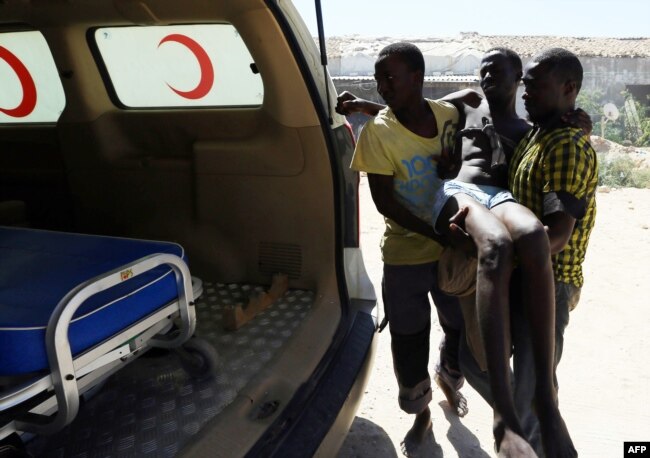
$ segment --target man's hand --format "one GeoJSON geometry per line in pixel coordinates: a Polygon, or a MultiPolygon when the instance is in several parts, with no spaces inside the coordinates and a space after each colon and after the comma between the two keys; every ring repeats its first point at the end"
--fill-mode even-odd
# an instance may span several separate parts
{"type": "Polygon", "coordinates": [[[589,114],[580,108],[578,108],[564,114],[561,119],[566,123],[574,127],[579,128],[584,132],[587,137],[589,137],[593,129],[593,124],[589,114]]]}
{"type": "Polygon", "coordinates": [[[337,98],[336,112],[342,115],[347,116],[354,113],[362,113],[371,116],[375,116],[380,110],[384,108],[384,105],[378,104],[358,97],[347,91],[343,91],[337,98]]]}
{"type": "Polygon", "coordinates": [[[458,173],[459,159],[460,159],[453,149],[444,148],[441,152],[440,156],[437,161],[437,167],[438,177],[442,179],[450,178],[454,178],[458,173]]]}
{"type": "Polygon", "coordinates": [[[465,230],[465,219],[469,211],[469,207],[461,207],[449,220],[449,230],[448,241],[451,246],[471,256],[476,257],[477,251],[476,246],[472,238],[465,230]]]}

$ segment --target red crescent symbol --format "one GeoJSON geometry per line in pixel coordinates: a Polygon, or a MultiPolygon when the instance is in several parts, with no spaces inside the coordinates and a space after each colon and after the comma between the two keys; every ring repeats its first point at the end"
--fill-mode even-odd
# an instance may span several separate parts
{"type": "Polygon", "coordinates": [[[19,105],[12,109],[5,109],[0,107],[0,112],[4,113],[9,116],[18,118],[27,116],[33,111],[36,105],[37,97],[36,87],[33,78],[21,60],[7,49],[0,45],[0,59],[3,59],[15,72],[21,84],[23,92],[23,98],[19,105]]]}
{"type": "Polygon", "coordinates": [[[199,99],[208,94],[212,87],[214,82],[214,72],[212,64],[208,55],[202,46],[192,39],[185,35],[179,34],[170,34],[162,39],[158,46],[170,41],[177,42],[187,47],[195,56],[199,64],[201,77],[199,83],[193,90],[187,91],[181,91],[176,89],[167,83],[167,84],[174,92],[183,97],[189,99],[199,99]]]}

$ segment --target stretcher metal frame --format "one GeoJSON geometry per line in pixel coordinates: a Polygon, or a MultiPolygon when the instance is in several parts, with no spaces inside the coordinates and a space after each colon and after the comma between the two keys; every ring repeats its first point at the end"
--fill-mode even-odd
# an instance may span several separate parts
{"type": "Polygon", "coordinates": [[[196,278],[192,279],[186,263],[177,255],[158,253],[149,255],[81,283],[67,293],[59,302],[50,317],[47,327],[45,341],[50,373],[28,381],[0,394],[0,413],[11,408],[21,410],[19,406],[45,391],[53,393],[37,405],[19,413],[7,423],[0,426],[0,440],[15,432],[23,432],[48,435],[59,431],[74,419],[79,409],[80,396],[90,390],[133,359],[152,347],[173,348],[180,346],[193,335],[196,325],[194,299],[202,294],[202,282],[196,278]],[[73,316],[86,299],[131,278],[138,276],[161,265],[167,265],[174,271],[178,294],[177,299],[164,305],[120,332],[78,355],[73,357],[67,331],[73,316]],[[175,326],[174,332],[168,332],[175,326]]]}

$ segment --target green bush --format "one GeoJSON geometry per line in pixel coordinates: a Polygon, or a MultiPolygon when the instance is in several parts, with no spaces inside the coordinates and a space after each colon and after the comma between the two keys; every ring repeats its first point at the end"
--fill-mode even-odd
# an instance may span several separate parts
{"type": "Polygon", "coordinates": [[[617,143],[621,143],[626,140],[630,141],[634,146],[650,146],[650,114],[648,108],[633,98],[629,92],[625,91],[621,92],[620,100],[616,101],[620,115],[617,120],[610,120],[605,123],[603,132],[602,123],[604,118],[603,113],[603,107],[605,103],[612,102],[602,90],[586,90],[579,93],[576,102],[576,106],[580,107],[590,115],[593,125],[592,134],[600,136],[617,143]],[[632,116],[629,111],[632,106],[637,115],[632,116]]]}
{"type": "Polygon", "coordinates": [[[641,169],[636,171],[635,178],[636,186],[632,187],[645,188],[650,188],[650,169],[641,169]]]}
{"type": "Polygon", "coordinates": [[[650,188],[650,169],[645,169],[639,168],[633,160],[626,156],[620,156],[610,157],[604,154],[598,154],[599,168],[599,185],[621,188],[623,187],[644,188],[650,188]]]}

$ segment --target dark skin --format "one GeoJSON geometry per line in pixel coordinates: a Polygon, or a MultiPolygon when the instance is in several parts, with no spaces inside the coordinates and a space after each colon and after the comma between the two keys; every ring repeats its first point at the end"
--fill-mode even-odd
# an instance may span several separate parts
{"type": "MultiPolygon", "coordinates": [[[[526,65],[523,80],[525,88],[523,96],[526,108],[532,121],[536,122],[539,127],[539,132],[543,133],[564,126],[562,115],[568,110],[573,109],[579,89],[577,83],[569,79],[560,78],[547,63],[540,63],[533,60],[526,65]]],[[[545,452],[550,457],[576,457],[577,453],[570,439],[568,431],[557,407],[557,394],[552,375],[548,377],[538,377],[536,389],[535,404],[540,423],[545,452]]],[[[543,221],[547,225],[551,249],[561,251],[569,240],[576,220],[568,213],[559,211],[543,217],[543,221]]],[[[545,373],[554,363],[554,359],[544,359],[536,357],[544,352],[546,343],[533,339],[533,350],[536,356],[535,364],[537,374],[545,373]]],[[[554,338],[548,344],[553,346],[554,338]]]]}
{"type": "MultiPolygon", "coordinates": [[[[485,97],[472,90],[458,91],[443,98],[454,104],[460,112],[459,125],[470,126],[480,126],[482,117],[486,117],[491,120],[499,134],[511,140],[515,145],[533,128],[528,122],[517,115],[515,108],[516,86],[505,86],[494,83],[503,77],[504,68],[496,68],[499,61],[498,57],[496,62],[492,59],[483,59],[480,70],[481,84],[485,97]]],[[[503,176],[494,179],[485,171],[489,169],[490,154],[483,136],[479,136],[473,145],[463,145],[462,168],[456,174],[463,181],[506,187],[503,176]]],[[[561,212],[545,216],[542,221],[549,236],[552,255],[562,251],[570,239],[575,221],[569,214],[561,212]]],[[[344,92],[339,97],[336,109],[341,114],[346,115],[356,112],[363,112],[374,117],[385,105],[359,99],[349,92],[344,92]]],[[[374,177],[369,177],[369,182],[385,180],[375,185],[379,199],[373,198],[376,204],[386,205],[385,210],[392,214],[401,213],[402,209],[395,209],[395,202],[389,202],[392,195],[392,180],[388,177],[379,175],[374,177]]],[[[588,135],[591,131],[592,127],[591,121],[584,111],[568,109],[563,112],[555,113],[555,123],[563,122],[582,128],[588,135]]],[[[441,242],[430,226],[418,218],[412,219],[406,214],[403,227],[434,239],[441,242]]],[[[457,245],[467,250],[472,250],[471,245],[461,235],[455,238],[457,245]]],[[[502,141],[508,160],[514,151],[513,145],[502,141]]],[[[448,163],[453,177],[453,157],[448,163]]],[[[451,230],[457,229],[457,225],[451,224],[451,230]]],[[[405,118],[403,123],[409,123],[409,118],[405,118]]],[[[430,112],[425,105],[424,110],[430,112]]],[[[390,218],[399,223],[396,218],[390,218]]]]}
{"type": "MultiPolygon", "coordinates": [[[[533,127],[517,115],[515,107],[516,86],[497,84],[501,78],[512,81],[512,69],[502,61],[504,56],[496,52],[488,55],[482,60],[480,69],[481,83],[485,98],[473,90],[458,91],[443,98],[455,104],[461,114],[459,125],[472,126],[480,126],[483,117],[491,119],[497,132],[517,144],[533,127]]],[[[456,176],[460,181],[479,184],[507,187],[507,178],[502,175],[492,176],[490,172],[490,149],[484,136],[478,135],[472,139],[463,138],[461,167],[456,176]]],[[[592,128],[591,121],[583,110],[574,111],[575,99],[572,104],[560,101],[558,106],[548,108],[544,103],[538,112],[531,114],[531,120],[536,122],[544,129],[551,129],[565,123],[578,126],[589,134],[592,128]]],[[[572,235],[575,220],[569,213],[557,212],[546,216],[541,220],[547,229],[550,242],[551,254],[556,254],[563,250],[572,235]]],[[[530,103],[538,100],[537,93],[549,90],[549,82],[536,75],[534,70],[532,75],[528,74],[523,84],[529,89],[522,97],[530,103]]],[[[513,145],[502,141],[508,161],[514,152],[513,145]]],[[[450,164],[452,175],[454,164],[450,164]]]]}
{"type": "MultiPolygon", "coordinates": [[[[435,138],[438,134],[436,118],[422,94],[423,72],[411,69],[403,59],[396,55],[386,55],[375,62],[375,75],[378,91],[390,106],[400,123],[412,132],[424,138],[435,138]]],[[[368,178],[371,194],[378,211],[404,228],[440,242],[444,239],[435,232],[432,226],[416,216],[396,200],[394,192],[394,177],[390,175],[383,175],[369,173],[368,178]]],[[[407,434],[402,444],[404,453],[408,455],[415,453],[423,442],[431,428],[431,415],[429,407],[417,414],[412,427],[407,434]]],[[[460,223],[464,213],[458,212],[454,219],[460,223]]],[[[466,241],[469,239],[459,232],[458,237],[466,241]]]]}
{"type": "MultiPolygon", "coordinates": [[[[402,125],[415,134],[428,138],[432,138],[438,135],[435,117],[422,95],[423,72],[410,69],[407,63],[398,55],[388,55],[378,60],[375,65],[375,77],[377,81],[377,89],[402,125]]],[[[401,226],[439,241],[446,241],[459,231],[447,231],[443,240],[431,226],[411,213],[395,199],[393,176],[368,174],[369,183],[372,196],[378,211],[401,226]]],[[[498,392],[495,398],[500,407],[495,407],[495,438],[503,456],[534,457],[535,453],[523,438],[523,432],[514,409],[509,379],[502,384],[504,396],[500,396],[498,392]]],[[[495,352],[502,367],[493,367],[490,373],[503,377],[509,377],[508,365],[509,353],[506,349],[508,342],[505,325],[507,308],[496,313],[484,313],[480,316],[490,317],[489,332],[502,338],[486,337],[491,342],[498,342],[499,347],[495,352]]],[[[429,408],[417,415],[412,428],[405,438],[404,447],[408,449],[422,442],[430,425],[430,413],[429,408]]],[[[484,213],[481,207],[471,200],[469,207],[476,207],[473,213],[462,213],[470,219],[464,223],[468,232],[477,242],[478,231],[472,230],[477,217],[484,213]]],[[[473,176],[481,176],[481,152],[476,151],[475,157],[471,158],[473,165],[460,169],[473,176]]],[[[449,213],[445,216],[448,220],[456,215],[463,206],[454,200],[454,207],[449,207],[449,213]]],[[[473,119],[476,115],[468,109],[466,118],[473,119]]],[[[467,94],[466,97],[475,99],[474,94],[467,94]]],[[[483,245],[479,240],[479,256],[483,245]]],[[[502,284],[500,290],[508,290],[506,281],[505,289],[502,284]]],[[[501,274],[499,278],[510,278],[501,274]]]]}
{"type": "MultiPolygon", "coordinates": [[[[473,126],[480,126],[482,117],[491,119],[498,133],[516,144],[533,128],[528,122],[517,115],[515,108],[516,87],[505,88],[494,83],[495,79],[502,75],[502,71],[494,71],[494,62],[481,61],[481,84],[485,97],[472,90],[458,91],[443,98],[452,103],[458,108],[461,115],[458,125],[473,126]]],[[[465,170],[458,171],[457,176],[463,181],[478,183],[482,181],[481,175],[485,176],[484,184],[492,184],[505,187],[501,177],[495,181],[486,171],[489,167],[490,155],[484,143],[484,138],[476,138],[475,144],[463,148],[463,156],[467,155],[466,161],[461,158],[465,170]]],[[[563,250],[570,238],[574,227],[575,219],[565,212],[559,212],[544,216],[542,221],[550,239],[551,253],[556,254],[563,250]]],[[[349,92],[344,92],[339,97],[336,111],[345,115],[355,112],[362,112],[373,116],[383,109],[384,105],[357,98],[349,92]]],[[[591,121],[584,111],[569,109],[563,112],[559,108],[549,120],[551,125],[543,119],[539,124],[551,128],[553,124],[566,123],[580,127],[589,135],[592,128],[591,121]]],[[[421,225],[424,221],[420,220],[408,228],[424,235],[435,238],[435,232],[421,225]]],[[[503,146],[508,160],[514,150],[512,145],[504,142],[503,146]]],[[[531,87],[531,91],[535,90],[534,83],[529,76],[528,83],[531,87]]],[[[535,92],[523,96],[529,99],[535,98],[535,92]]],[[[450,159],[449,165],[452,175],[454,165],[450,159]]],[[[535,120],[533,113],[530,120],[535,120]]],[[[549,114],[542,113],[543,118],[549,114]]],[[[380,186],[387,188],[386,183],[380,186]]],[[[463,242],[458,238],[461,247],[463,242]]]]}
{"type": "MultiPolygon", "coordinates": [[[[508,160],[514,152],[514,147],[532,127],[517,115],[515,105],[517,83],[521,75],[509,62],[506,56],[498,52],[491,52],[483,57],[480,67],[481,87],[485,94],[485,98],[473,90],[458,91],[443,98],[454,104],[462,115],[458,125],[466,127],[481,127],[483,118],[490,120],[499,134],[511,141],[502,143],[508,160]]],[[[462,155],[451,166],[460,166],[460,170],[452,175],[461,182],[507,187],[507,178],[505,168],[496,173],[491,167],[491,149],[488,138],[484,134],[475,133],[463,136],[459,150],[462,155]]]]}
{"type": "MultiPolygon", "coordinates": [[[[566,121],[566,117],[562,114],[574,107],[578,91],[576,83],[572,81],[559,81],[553,72],[549,72],[545,65],[532,62],[526,66],[526,72],[522,78],[525,88],[523,96],[530,119],[538,124],[542,131],[547,131],[563,125],[566,121]]],[[[545,216],[542,220],[548,231],[552,253],[555,254],[563,250],[570,238],[575,224],[575,218],[565,212],[556,212],[545,216]]]]}
{"type": "MultiPolygon", "coordinates": [[[[412,71],[398,56],[390,55],[377,61],[375,65],[375,77],[377,81],[377,90],[390,105],[397,118],[407,129],[425,138],[434,138],[438,135],[436,119],[428,104],[422,96],[422,89],[423,73],[419,71],[412,71]]],[[[378,211],[386,217],[391,219],[404,228],[430,238],[440,243],[443,242],[443,238],[435,232],[432,226],[413,214],[395,199],[394,190],[394,177],[391,175],[367,174],[372,197],[378,211]]],[[[460,239],[464,239],[461,234],[460,239]]]]}
{"type": "MultiPolygon", "coordinates": [[[[517,204],[508,202],[489,210],[466,194],[457,194],[448,200],[438,220],[437,229],[444,234],[449,233],[445,220],[462,205],[470,209],[464,227],[476,244],[479,263],[477,273],[476,309],[494,402],[494,434],[499,453],[504,456],[535,456],[534,452],[523,438],[524,434],[516,412],[509,367],[511,340],[509,325],[509,283],[515,249],[525,265],[532,247],[539,248],[548,244],[543,229],[532,212],[517,204]]],[[[508,158],[512,156],[514,144],[528,132],[530,126],[517,116],[514,107],[517,84],[521,75],[504,54],[495,51],[484,56],[481,63],[481,85],[489,99],[484,99],[472,90],[454,94],[448,97],[461,113],[461,127],[482,127],[484,118],[495,124],[496,131],[505,136],[505,130],[515,138],[503,148],[508,158]]],[[[489,137],[481,132],[471,131],[461,137],[457,146],[460,156],[450,164],[451,174],[457,181],[504,188],[507,184],[506,167],[492,168],[492,150],[489,137]]],[[[529,267],[545,277],[544,283],[534,285],[535,291],[552,291],[553,281],[549,251],[542,251],[541,262],[531,262],[529,267]]],[[[537,294],[538,303],[530,305],[553,310],[553,300],[548,293],[537,294]]],[[[541,326],[552,328],[552,324],[543,319],[541,326]]]]}
{"type": "MultiPolygon", "coordinates": [[[[510,348],[508,284],[513,265],[513,249],[517,252],[528,294],[525,300],[531,324],[538,376],[543,380],[537,392],[537,403],[547,456],[575,456],[572,442],[557,408],[557,396],[551,383],[553,378],[554,316],[553,275],[549,253],[560,251],[567,243],[573,228],[572,218],[561,211],[543,219],[548,228],[548,236],[534,214],[524,207],[512,202],[503,203],[489,211],[466,194],[457,194],[449,199],[439,219],[438,231],[448,236],[454,233],[447,222],[461,208],[469,208],[464,227],[477,245],[479,264],[477,276],[477,314],[486,351],[488,370],[494,399],[495,439],[502,456],[534,456],[534,452],[522,438],[523,432],[516,414],[511,387],[509,365],[510,348]]],[[[507,139],[502,142],[507,160],[511,157],[515,146],[533,127],[515,113],[515,101],[517,86],[522,75],[505,54],[495,51],[485,55],[480,67],[481,85],[486,98],[471,90],[457,92],[446,97],[460,112],[460,125],[466,127],[482,127],[484,117],[491,121],[498,133],[507,139]]],[[[506,168],[496,169],[492,167],[492,150],[488,136],[480,132],[471,131],[459,140],[456,157],[448,158],[449,175],[462,182],[503,187],[507,185],[506,168]]],[[[535,108],[532,119],[551,128],[562,120],[563,114],[573,109],[573,103],[559,104],[552,102],[566,98],[554,93],[550,103],[533,90],[539,87],[539,94],[547,94],[554,83],[544,78],[544,68],[537,72],[533,69],[528,76],[532,92],[523,98],[535,108]]],[[[349,94],[343,94],[339,100],[339,112],[354,108],[344,104],[355,104],[359,101],[349,94]]],[[[378,111],[381,105],[367,103],[362,111],[378,111]]],[[[590,120],[581,119],[578,113],[577,124],[583,123],[590,132],[590,120]]]]}

